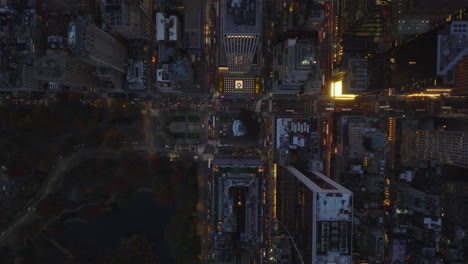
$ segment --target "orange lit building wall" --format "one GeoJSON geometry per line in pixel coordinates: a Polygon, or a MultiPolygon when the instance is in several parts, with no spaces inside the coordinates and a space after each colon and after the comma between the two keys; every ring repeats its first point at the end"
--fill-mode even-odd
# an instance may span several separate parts
{"type": "Polygon", "coordinates": [[[464,59],[459,62],[456,68],[455,82],[455,86],[453,92],[454,95],[468,95],[468,56],[465,56],[464,59]]]}

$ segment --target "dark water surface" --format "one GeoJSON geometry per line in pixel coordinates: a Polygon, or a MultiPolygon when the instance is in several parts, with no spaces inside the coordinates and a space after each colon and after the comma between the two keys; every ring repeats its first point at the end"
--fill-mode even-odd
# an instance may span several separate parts
{"type": "Polygon", "coordinates": [[[141,193],[134,199],[129,202],[127,207],[121,208],[111,212],[107,212],[103,214],[91,219],[86,223],[74,222],[66,225],[66,229],[62,235],[62,242],[68,247],[74,245],[84,245],[87,250],[85,257],[93,258],[108,248],[117,249],[121,239],[131,234],[136,233],[144,234],[155,243],[155,253],[158,258],[160,263],[175,263],[174,259],[170,253],[168,243],[164,237],[164,232],[168,225],[171,217],[175,214],[175,209],[159,205],[150,193],[141,193]]]}

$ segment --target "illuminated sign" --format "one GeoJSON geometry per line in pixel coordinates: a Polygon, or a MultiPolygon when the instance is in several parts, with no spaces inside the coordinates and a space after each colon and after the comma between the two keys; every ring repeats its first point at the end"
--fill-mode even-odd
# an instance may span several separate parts
{"type": "Polygon", "coordinates": [[[243,89],[243,81],[241,80],[236,80],[235,83],[235,89],[243,89]]]}

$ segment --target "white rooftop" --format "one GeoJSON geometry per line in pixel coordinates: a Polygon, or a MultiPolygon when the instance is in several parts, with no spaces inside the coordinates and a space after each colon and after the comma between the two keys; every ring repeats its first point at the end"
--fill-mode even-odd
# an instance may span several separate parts
{"type": "Polygon", "coordinates": [[[294,175],[305,185],[313,192],[326,193],[347,193],[352,194],[352,192],[329,178],[321,173],[317,171],[300,171],[293,166],[290,165],[285,167],[294,175]],[[303,174],[307,174],[307,176],[303,174]]]}

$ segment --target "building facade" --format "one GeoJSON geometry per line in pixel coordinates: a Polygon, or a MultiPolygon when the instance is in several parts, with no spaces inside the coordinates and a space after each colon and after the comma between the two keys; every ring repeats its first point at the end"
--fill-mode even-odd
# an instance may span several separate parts
{"type": "Polygon", "coordinates": [[[103,17],[111,29],[127,39],[137,39],[154,40],[154,30],[153,15],[154,1],[150,0],[134,1],[136,0],[107,0],[100,3],[103,17]]]}
{"type": "Polygon", "coordinates": [[[466,8],[466,1],[460,0],[420,0],[416,1],[410,0],[392,0],[390,11],[392,28],[390,32],[390,38],[394,41],[394,45],[398,45],[403,43],[414,36],[426,32],[434,27],[444,23],[449,19],[452,14],[456,13],[458,9],[466,8]]]}
{"type": "Polygon", "coordinates": [[[52,11],[68,11],[75,10],[81,6],[80,2],[84,2],[83,1],[69,0],[44,0],[46,1],[42,1],[42,4],[47,10],[52,11]]]}
{"type": "Polygon", "coordinates": [[[319,63],[315,57],[314,46],[312,42],[308,40],[288,39],[281,43],[277,47],[277,55],[274,60],[274,66],[278,73],[278,78],[273,81],[273,92],[276,94],[294,94],[298,93],[317,94],[321,92],[322,77],[319,63]]]}
{"type": "Polygon", "coordinates": [[[468,54],[466,57],[457,64],[455,76],[455,83],[453,91],[454,96],[455,95],[468,95],[468,54]]]}
{"type": "Polygon", "coordinates": [[[125,73],[125,60],[126,62],[128,52],[126,46],[120,41],[102,30],[95,25],[84,21],[80,19],[77,19],[69,23],[68,28],[68,44],[72,55],[88,63],[97,67],[106,67],[111,68],[121,73],[125,73]]]}
{"type": "Polygon", "coordinates": [[[222,17],[221,22],[222,36],[221,50],[225,50],[223,56],[230,73],[248,73],[253,65],[258,63],[254,61],[254,57],[258,57],[261,27],[261,18],[262,8],[261,1],[257,0],[226,0],[220,4],[222,17]]]}
{"type": "Polygon", "coordinates": [[[255,158],[217,156],[213,162],[213,182],[212,180],[213,200],[212,206],[213,218],[214,242],[213,247],[214,259],[217,261],[230,261],[234,257],[242,259],[250,258],[255,254],[255,250],[260,244],[262,240],[262,213],[260,200],[261,192],[263,168],[261,159],[255,158]]]}
{"type": "Polygon", "coordinates": [[[46,56],[40,57],[37,62],[34,73],[36,78],[39,80],[48,81],[68,86],[78,86],[87,87],[92,89],[99,87],[99,82],[95,76],[96,67],[93,66],[81,60],[59,52],[51,52],[46,56]]]}
{"type": "MultiPolygon", "coordinates": [[[[322,264],[329,263],[352,263],[352,226],[353,196],[352,192],[338,184],[321,173],[304,169],[298,169],[293,166],[287,166],[280,169],[277,176],[276,205],[277,218],[292,236],[300,252],[304,263],[322,264]]],[[[300,263],[299,256],[296,256],[296,263],[300,263]]]]}
{"type": "Polygon", "coordinates": [[[450,131],[428,130],[405,130],[403,133],[403,140],[402,144],[406,146],[402,151],[402,158],[406,164],[413,164],[421,160],[425,160],[438,162],[442,164],[447,164],[461,167],[468,168],[468,136],[466,131],[450,131]]]}

